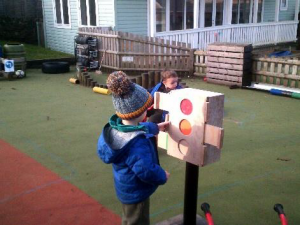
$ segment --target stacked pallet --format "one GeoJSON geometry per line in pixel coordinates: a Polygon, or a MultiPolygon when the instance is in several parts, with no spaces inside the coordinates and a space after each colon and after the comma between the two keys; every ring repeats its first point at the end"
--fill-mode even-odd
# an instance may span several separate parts
{"type": "Polygon", "coordinates": [[[251,84],[251,70],[252,66],[251,59],[252,45],[246,44],[224,43],[215,43],[209,45],[207,51],[207,76],[207,82],[212,83],[228,85],[247,86],[251,84]]]}

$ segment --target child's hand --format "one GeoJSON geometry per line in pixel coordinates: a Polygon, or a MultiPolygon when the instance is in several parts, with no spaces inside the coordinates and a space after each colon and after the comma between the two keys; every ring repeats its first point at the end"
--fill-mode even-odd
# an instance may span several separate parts
{"type": "Polygon", "coordinates": [[[157,124],[160,131],[166,131],[168,129],[170,122],[168,121],[166,122],[159,123],[157,124]]]}
{"type": "Polygon", "coordinates": [[[170,176],[170,173],[166,171],[165,171],[167,179],[168,180],[170,176]]]}

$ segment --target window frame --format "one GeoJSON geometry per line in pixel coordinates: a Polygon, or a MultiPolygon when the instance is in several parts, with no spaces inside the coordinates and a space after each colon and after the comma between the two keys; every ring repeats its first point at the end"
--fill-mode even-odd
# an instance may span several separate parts
{"type": "Polygon", "coordinates": [[[67,24],[64,23],[64,18],[63,5],[62,1],[64,0],[59,0],[60,2],[60,4],[61,18],[62,23],[57,23],[56,6],[57,8],[56,4],[56,0],[52,0],[53,12],[54,23],[54,27],[59,28],[66,28],[70,29],[71,28],[71,24],[70,7],[70,0],[67,0],[68,6],[68,11],[69,23],[67,24]]]}
{"type": "Polygon", "coordinates": [[[200,0],[199,5],[199,12],[198,19],[199,27],[202,28],[206,28],[222,26],[226,25],[227,21],[228,13],[226,9],[227,9],[228,3],[230,1],[226,0],[223,0],[223,5],[222,20],[222,24],[220,25],[216,25],[217,6],[217,0],[213,0],[212,3],[212,26],[205,26],[205,10],[206,4],[205,0],[203,1],[200,0]]]}
{"type": "Polygon", "coordinates": [[[81,10],[81,1],[79,0],[77,1],[78,7],[78,26],[81,27],[95,27],[99,26],[99,22],[97,21],[99,21],[98,12],[98,2],[97,0],[93,0],[95,1],[95,7],[96,5],[95,9],[96,21],[96,25],[90,25],[90,17],[89,4],[89,0],[86,0],[87,20],[87,25],[82,25],[81,14],[82,13],[81,10]]]}
{"type": "MultiPolygon", "coordinates": [[[[178,31],[176,30],[171,30],[170,27],[171,27],[170,20],[170,0],[166,0],[166,30],[164,31],[157,32],[156,29],[156,8],[155,11],[155,32],[158,33],[174,31],[178,31]]],[[[186,21],[187,15],[187,10],[186,3],[187,5],[187,0],[183,0],[184,2],[183,8],[184,8],[183,26],[183,28],[182,30],[188,30],[193,29],[195,28],[191,28],[187,29],[186,26],[187,28],[186,23],[187,19],[186,21]]],[[[155,0],[155,2],[156,4],[156,0],[155,0]]],[[[195,5],[195,0],[194,3],[195,5]]],[[[194,11],[193,13],[195,13],[194,11]]]]}
{"type": "MultiPolygon", "coordinates": [[[[213,4],[212,20],[212,26],[205,27],[205,1],[201,0],[197,1],[194,0],[194,4],[197,2],[199,6],[194,5],[194,19],[195,21],[195,7],[197,7],[198,12],[196,16],[197,18],[197,22],[194,22],[194,27],[190,29],[204,28],[208,28],[228,25],[232,24],[232,12],[228,13],[228,8],[232,6],[232,0],[223,0],[223,13],[222,24],[216,26],[216,12],[217,0],[212,0],[213,4]]],[[[258,0],[250,0],[250,4],[249,21],[247,24],[260,23],[264,23],[264,16],[265,0],[262,0],[261,8],[258,8],[258,0]],[[261,21],[257,22],[259,9],[261,9],[261,15],[260,20],[261,21]],[[256,15],[253,14],[256,13],[256,15]]],[[[166,30],[158,32],[156,30],[156,9],[154,5],[154,12],[150,12],[149,16],[150,24],[150,33],[152,32],[156,33],[171,32],[170,27],[170,0],[166,0],[166,30]]],[[[241,2],[238,0],[238,13],[237,11],[238,18],[238,22],[236,25],[242,24],[239,21],[240,13],[241,15],[240,6],[241,2]]],[[[186,0],[185,1],[184,27],[182,30],[190,30],[186,28],[186,0]]],[[[148,0],[150,4],[156,3],[156,0],[148,0]]],[[[287,5],[289,1],[287,0],[287,5]]]]}
{"type": "MultiPolygon", "coordinates": [[[[238,16],[238,20],[236,24],[236,25],[243,24],[248,24],[259,23],[263,23],[264,15],[264,8],[265,0],[262,0],[261,17],[261,21],[259,22],[254,22],[255,5],[256,1],[254,0],[250,0],[250,6],[249,19],[249,23],[240,23],[240,15],[241,11],[240,8],[241,0],[239,0],[238,3],[238,10],[237,14],[238,16]]],[[[258,14],[258,7],[256,10],[256,15],[257,13],[256,17],[258,14]]],[[[258,17],[255,18],[258,19],[258,17]]]]}
{"type": "Polygon", "coordinates": [[[288,9],[288,0],[284,0],[286,1],[286,5],[284,7],[283,5],[283,0],[280,0],[280,11],[287,11],[288,9]]]}

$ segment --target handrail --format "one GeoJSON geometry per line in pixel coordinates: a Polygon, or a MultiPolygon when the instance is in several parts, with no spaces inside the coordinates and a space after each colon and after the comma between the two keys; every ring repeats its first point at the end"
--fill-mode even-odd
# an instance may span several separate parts
{"type": "Polygon", "coordinates": [[[244,43],[252,44],[253,46],[257,46],[273,44],[296,41],[298,21],[284,21],[280,22],[271,22],[265,23],[247,24],[243,24],[220,26],[205,28],[165,32],[156,33],[156,37],[166,40],[191,44],[192,48],[200,49],[201,50],[205,50],[208,44],[215,42],[221,42],[244,43]]]}
{"type": "Polygon", "coordinates": [[[230,29],[239,28],[258,27],[269,26],[273,26],[295,24],[293,25],[298,24],[299,21],[283,21],[279,22],[272,22],[260,23],[240,24],[235,24],[219,26],[202,28],[191,29],[181,30],[171,31],[155,33],[155,37],[157,37],[169,35],[175,35],[185,33],[195,33],[205,31],[213,31],[230,29]]]}

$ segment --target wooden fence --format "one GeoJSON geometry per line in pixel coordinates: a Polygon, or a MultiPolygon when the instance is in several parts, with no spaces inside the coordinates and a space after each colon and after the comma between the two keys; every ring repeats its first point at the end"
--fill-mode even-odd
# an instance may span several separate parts
{"type": "Polygon", "coordinates": [[[259,58],[253,58],[253,73],[252,80],[256,82],[262,83],[266,83],[279,85],[283,85],[287,87],[300,88],[300,59],[277,58],[273,58],[261,57],[259,58]]]}
{"type": "MultiPolygon", "coordinates": [[[[266,83],[271,84],[282,85],[287,87],[300,88],[300,60],[293,58],[280,58],[258,57],[252,57],[252,81],[260,83],[266,83]]],[[[194,76],[205,77],[206,75],[206,51],[194,51],[194,76]]]]}
{"type": "Polygon", "coordinates": [[[206,51],[203,51],[199,50],[194,52],[194,75],[196,76],[205,77],[206,75],[206,51]]]}
{"type": "Polygon", "coordinates": [[[158,38],[154,38],[117,31],[110,31],[99,28],[79,28],[78,34],[81,36],[90,36],[98,38],[99,63],[101,63],[101,68],[105,68],[111,70],[121,70],[130,74],[135,72],[139,73],[143,71],[161,71],[165,69],[171,69],[181,73],[193,73],[193,51],[188,44],[182,43],[166,41],[158,38]]]}

